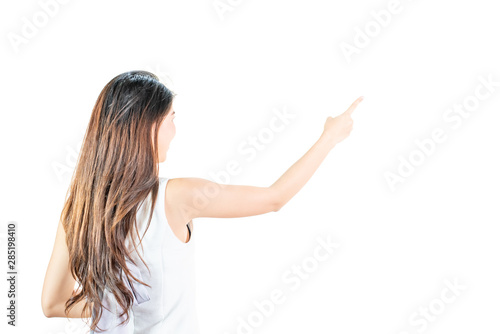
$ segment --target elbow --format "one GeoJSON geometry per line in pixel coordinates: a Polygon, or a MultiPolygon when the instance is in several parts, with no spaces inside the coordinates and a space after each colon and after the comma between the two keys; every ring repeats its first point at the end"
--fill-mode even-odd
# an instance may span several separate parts
{"type": "Polygon", "coordinates": [[[54,307],[51,302],[46,301],[42,296],[41,305],[43,313],[47,318],[51,318],[55,317],[54,307]]]}
{"type": "Polygon", "coordinates": [[[273,205],[273,212],[277,212],[281,209],[283,205],[282,202],[278,201],[275,201],[273,205]]]}
{"type": "Polygon", "coordinates": [[[44,317],[50,318],[54,317],[54,316],[53,312],[51,308],[46,306],[42,304],[42,308],[43,314],[46,316],[44,317]]]}
{"type": "Polygon", "coordinates": [[[277,190],[272,187],[270,187],[271,191],[271,195],[269,198],[271,203],[272,203],[271,207],[273,212],[278,212],[284,204],[282,199],[281,196],[277,190]]]}

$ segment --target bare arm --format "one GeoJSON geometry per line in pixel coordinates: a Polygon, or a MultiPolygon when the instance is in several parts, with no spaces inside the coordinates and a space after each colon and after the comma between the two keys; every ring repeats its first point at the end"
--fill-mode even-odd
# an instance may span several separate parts
{"type": "Polygon", "coordinates": [[[277,196],[278,209],[286,204],[308,181],[333,147],[348,136],[352,129],[353,123],[351,115],[357,106],[364,98],[360,97],[352,103],[350,107],[345,112],[334,118],[328,117],[325,123],[324,130],[320,137],[308,151],[293,165],[270,187],[277,196]]]}
{"type": "Polygon", "coordinates": [[[328,117],[325,124],[323,133],[310,149],[273,184],[268,187],[259,187],[244,185],[225,185],[199,178],[178,178],[169,180],[170,191],[166,191],[166,202],[173,203],[172,208],[181,208],[184,223],[194,218],[201,217],[214,217],[223,218],[252,216],[278,210],[290,200],[308,181],[333,147],[349,135],[353,124],[351,115],[358,104],[363,100],[361,96],[343,113],[334,118],[328,117]]]}
{"type": "MultiPolygon", "coordinates": [[[[44,281],[41,301],[43,313],[47,317],[66,317],[64,312],[65,306],[65,302],[72,296],[76,282],[71,273],[69,267],[69,255],[65,239],[65,232],[61,222],[59,222],[55,241],[52,254],[49,262],[44,281]]],[[[81,314],[86,300],[82,300],[71,308],[68,317],[71,318],[82,318],[81,314]]],[[[87,313],[83,316],[89,318],[91,315],[87,313]]]]}
{"type": "Polygon", "coordinates": [[[276,199],[278,210],[288,202],[309,180],[328,154],[332,148],[330,142],[326,136],[323,133],[320,137],[306,153],[297,161],[274,183],[269,187],[273,190],[277,197],[276,199]]]}
{"type": "Polygon", "coordinates": [[[165,199],[167,208],[177,209],[182,217],[184,222],[187,222],[194,218],[202,217],[223,218],[230,218],[251,216],[263,214],[269,212],[275,211],[277,207],[276,197],[272,190],[268,187],[261,187],[245,185],[231,185],[221,184],[200,178],[175,178],[169,180],[167,186],[165,199]],[[168,203],[174,203],[170,206],[168,203]]]}

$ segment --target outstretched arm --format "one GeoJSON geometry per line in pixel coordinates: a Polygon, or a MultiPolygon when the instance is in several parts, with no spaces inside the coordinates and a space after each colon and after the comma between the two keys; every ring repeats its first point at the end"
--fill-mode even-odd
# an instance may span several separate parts
{"type": "Polygon", "coordinates": [[[283,206],[306,184],[330,151],[335,145],[346,138],[350,133],[352,129],[353,123],[351,116],[353,111],[364,98],[359,96],[345,112],[334,118],[328,117],[325,123],[324,130],[320,137],[308,151],[293,165],[270,187],[276,195],[276,200],[279,209],[283,206]]]}
{"type": "Polygon", "coordinates": [[[297,194],[302,187],[307,183],[333,147],[328,137],[324,134],[322,134],[309,150],[297,161],[274,183],[270,187],[276,196],[277,210],[284,206],[291,198],[297,194]]]}
{"type": "Polygon", "coordinates": [[[335,145],[347,137],[351,132],[353,123],[351,114],[363,98],[360,97],[343,113],[336,117],[328,117],[325,123],[324,130],[320,137],[306,153],[296,162],[274,183],[268,187],[259,187],[244,185],[224,185],[200,178],[178,178],[169,180],[170,189],[166,194],[166,201],[172,203],[171,208],[178,208],[182,211],[183,221],[188,222],[193,218],[202,217],[225,218],[252,216],[279,210],[283,206],[303,187],[315,172],[326,156],[335,145]]]}

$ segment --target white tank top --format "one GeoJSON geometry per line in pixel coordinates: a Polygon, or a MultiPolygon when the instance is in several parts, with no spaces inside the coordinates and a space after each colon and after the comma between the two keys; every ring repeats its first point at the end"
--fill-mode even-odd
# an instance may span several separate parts
{"type": "MultiPolygon", "coordinates": [[[[103,313],[98,325],[100,329],[106,329],[105,333],[135,334],[142,333],[154,334],[158,333],[193,334],[199,333],[195,296],[194,245],[195,238],[191,227],[189,231],[190,236],[187,243],[182,241],[174,234],[167,221],[165,214],[165,190],[168,178],[159,177],[159,190],[150,225],[142,241],[142,249],[136,238],[137,250],[131,254],[137,266],[128,261],[128,267],[134,276],[149,284],[151,288],[133,281],[128,281],[124,274],[122,277],[130,290],[132,284],[136,291],[133,305],[129,313],[129,321],[126,325],[117,326],[126,317],[118,318],[122,310],[118,305],[113,295],[106,289],[101,301],[110,311],[103,308],[103,313]],[[152,272],[149,272],[137,255],[138,250],[152,272]]],[[[151,200],[151,193],[139,208],[137,215],[137,225],[140,237],[143,236],[147,222],[151,200]]],[[[133,245],[129,237],[126,241],[131,250],[133,245]]],[[[91,334],[98,332],[90,331],[91,334]]]]}

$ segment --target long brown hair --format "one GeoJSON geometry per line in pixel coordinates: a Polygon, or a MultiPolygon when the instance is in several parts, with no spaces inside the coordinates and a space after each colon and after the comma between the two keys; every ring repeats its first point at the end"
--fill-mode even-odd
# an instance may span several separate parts
{"type": "MultiPolygon", "coordinates": [[[[132,275],[126,264],[126,260],[135,263],[129,255],[125,241],[128,235],[139,234],[136,222],[136,214],[141,203],[151,194],[151,207],[146,231],[149,226],[158,194],[159,180],[157,139],[159,126],[170,110],[175,94],[159,81],[158,76],[146,71],[131,71],[116,76],[102,90],[93,109],[60,218],[64,227],[69,254],[69,264],[72,274],[79,286],[78,293],[74,294],[65,304],[66,316],[75,304],[82,300],[86,300],[82,315],[87,311],[91,311],[93,320],[90,326],[91,330],[102,330],[97,325],[102,314],[102,304],[100,297],[106,288],[112,293],[123,312],[119,316],[127,315],[123,323],[129,321],[129,309],[132,305],[135,291],[130,291],[122,278],[124,273],[127,279],[148,285],[132,275]]],[[[134,236],[132,238],[134,250],[137,246],[134,236]]],[[[144,259],[139,255],[145,265],[144,259]]]]}

